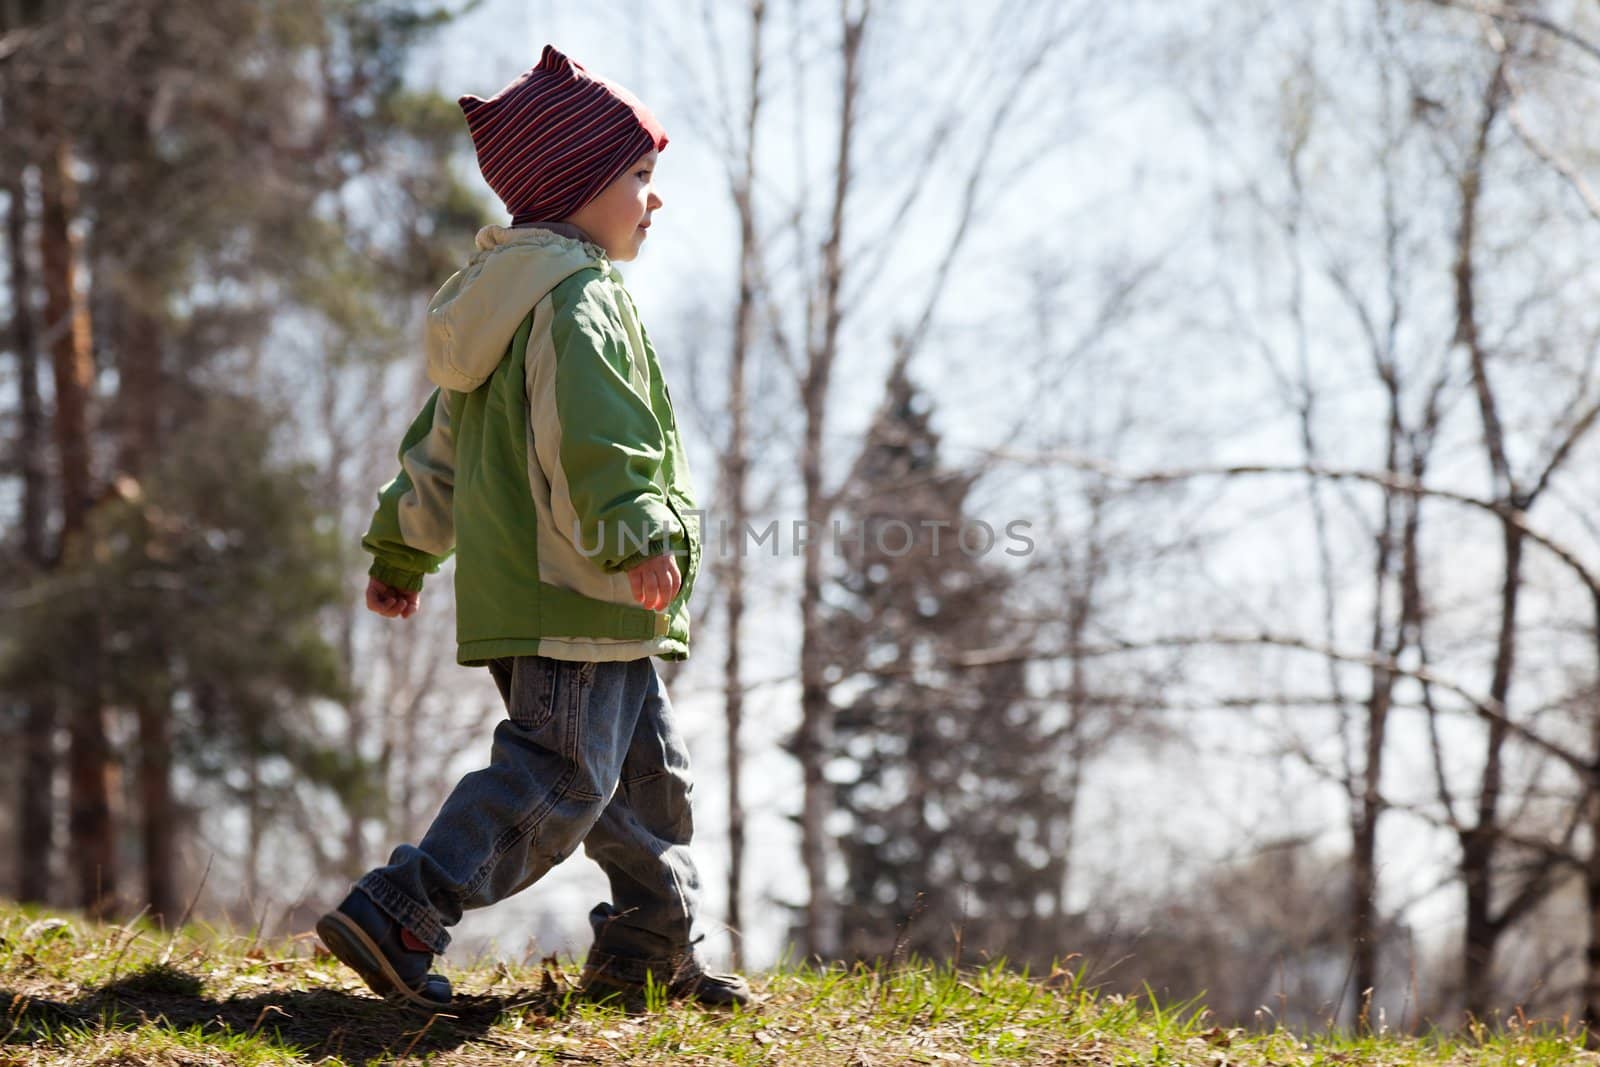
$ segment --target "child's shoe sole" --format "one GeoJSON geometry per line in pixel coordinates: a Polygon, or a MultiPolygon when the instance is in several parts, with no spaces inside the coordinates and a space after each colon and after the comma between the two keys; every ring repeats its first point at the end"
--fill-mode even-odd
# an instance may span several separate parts
{"type": "Polygon", "coordinates": [[[413,1006],[430,1010],[450,1006],[451,998],[432,999],[409,987],[402,981],[385,956],[362,928],[338,910],[323,915],[314,928],[326,947],[342,962],[353,969],[373,991],[386,998],[399,997],[413,1006]]]}

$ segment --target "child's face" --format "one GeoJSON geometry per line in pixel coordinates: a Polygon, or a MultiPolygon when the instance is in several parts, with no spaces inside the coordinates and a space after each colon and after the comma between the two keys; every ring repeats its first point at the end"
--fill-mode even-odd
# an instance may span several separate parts
{"type": "Polygon", "coordinates": [[[644,241],[651,214],[664,204],[653,188],[652,178],[659,152],[653,148],[604,189],[602,193],[564,221],[580,227],[616,261],[631,261],[636,257],[644,241]]]}

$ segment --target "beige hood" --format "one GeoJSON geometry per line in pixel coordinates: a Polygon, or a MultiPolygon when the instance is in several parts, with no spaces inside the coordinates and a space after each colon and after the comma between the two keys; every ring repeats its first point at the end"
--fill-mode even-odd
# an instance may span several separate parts
{"type": "Polygon", "coordinates": [[[601,246],[539,228],[514,229],[491,224],[476,235],[477,252],[434,294],[427,311],[425,346],[428,378],[439,388],[470,393],[491,376],[528,311],[566,278],[590,266],[609,273],[610,264],[601,246]]]}

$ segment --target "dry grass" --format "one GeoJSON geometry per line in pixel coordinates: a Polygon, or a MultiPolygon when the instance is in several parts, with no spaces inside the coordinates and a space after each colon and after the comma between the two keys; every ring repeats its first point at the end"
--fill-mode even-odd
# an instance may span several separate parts
{"type": "Polygon", "coordinates": [[[960,1063],[1087,1065],[1143,1064],[1252,1065],[1489,1065],[1600,1064],[1575,1034],[1529,1024],[1461,1039],[1327,1036],[1309,1042],[1287,1032],[1252,1034],[1215,1028],[1191,1005],[1174,1011],[1150,1001],[1095,996],[1068,970],[1033,980],[996,966],[958,971],[915,963],[891,971],[787,968],[754,979],[760,1002],[751,1009],[718,1013],[656,1002],[643,1016],[586,1003],[572,996],[567,966],[551,959],[531,969],[447,970],[459,993],[452,1011],[431,1016],[375,998],[308,936],[270,946],[196,929],[171,937],[141,926],[103,927],[0,908],[0,1067],[51,1063],[115,1067],[329,1063],[362,1065],[417,1058],[450,1065],[626,1064],[798,1064],[843,1067],[960,1063]]]}

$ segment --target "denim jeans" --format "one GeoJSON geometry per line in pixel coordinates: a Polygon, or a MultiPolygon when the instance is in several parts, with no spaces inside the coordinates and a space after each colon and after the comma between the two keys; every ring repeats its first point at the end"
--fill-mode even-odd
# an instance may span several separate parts
{"type": "Polygon", "coordinates": [[[459,921],[464,909],[489,905],[529,886],[582,845],[608,876],[613,901],[597,904],[588,915],[594,936],[589,958],[611,958],[617,975],[687,957],[699,890],[698,874],[688,849],[692,834],[689,755],[676,725],[670,701],[650,658],[598,663],[521,656],[489,662],[509,713],[495,728],[489,765],[464,776],[450,793],[419,844],[396,847],[387,865],[370,871],[357,883],[382,909],[437,953],[450,943],[447,928],[459,921]]]}

